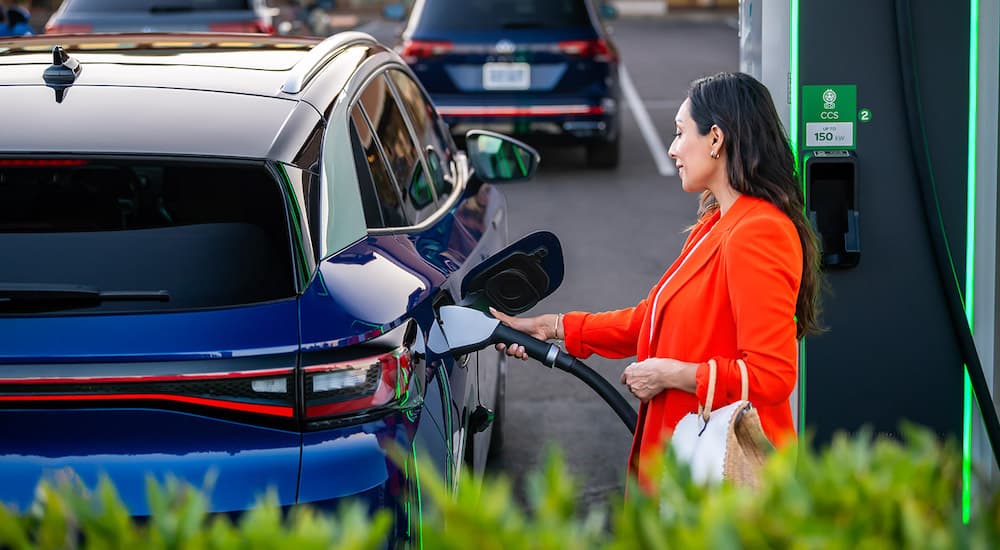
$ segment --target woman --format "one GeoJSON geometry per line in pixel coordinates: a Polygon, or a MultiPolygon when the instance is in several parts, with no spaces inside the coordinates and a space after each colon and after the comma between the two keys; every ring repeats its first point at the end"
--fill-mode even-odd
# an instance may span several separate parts
{"type": "MultiPolygon", "coordinates": [[[[803,212],[803,199],[795,169],[795,162],[767,88],[751,77],[740,73],[722,73],[695,81],[676,116],[676,132],[669,153],[676,163],[684,191],[701,193],[699,215],[679,256],[640,304],[628,309],[599,313],[575,312],[518,319],[494,312],[504,323],[541,339],[564,339],[568,352],[583,359],[594,353],[610,358],[638,357],[622,372],[621,381],[642,402],[629,465],[642,477],[650,455],[660,452],[679,419],[706,401],[709,359],[715,359],[719,369],[713,406],[720,407],[740,398],[741,380],[737,359],[744,359],[748,368],[749,398],[759,412],[763,428],[770,441],[779,446],[795,438],[789,399],[797,378],[797,339],[818,330],[818,294],[820,279],[816,240],[803,212]]],[[[520,345],[496,346],[521,359],[528,357],[520,345]]]]}

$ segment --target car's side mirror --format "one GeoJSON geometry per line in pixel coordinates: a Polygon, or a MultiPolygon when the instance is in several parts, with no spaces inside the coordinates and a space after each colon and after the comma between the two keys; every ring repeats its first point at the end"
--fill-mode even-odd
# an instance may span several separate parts
{"type": "Polygon", "coordinates": [[[386,5],[383,10],[383,18],[392,21],[404,21],[406,14],[406,7],[401,3],[391,3],[393,4],[386,5]]]}
{"type": "Polygon", "coordinates": [[[536,150],[524,143],[505,135],[484,130],[470,130],[466,135],[466,146],[468,157],[476,172],[477,177],[482,181],[492,183],[530,179],[534,174],[540,162],[540,156],[536,150]]]}
{"type": "Polygon", "coordinates": [[[617,8],[613,5],[606,2],[602,2],[600,6],[600,14],[601,18],[609,20],[616,19],[618,16],[618,12],[617,8]]]}
{"type": "Polygon", "coordinates": [[[470,270],[462,279],[461,288],[462,305],[477,306],[482,309],[488,304],[509,315],[515,315],[527,311],[558,288],[563,280],[564,268],[561,244],[553,232],[539,231],[527,235],[491,256],[470,270]]]}

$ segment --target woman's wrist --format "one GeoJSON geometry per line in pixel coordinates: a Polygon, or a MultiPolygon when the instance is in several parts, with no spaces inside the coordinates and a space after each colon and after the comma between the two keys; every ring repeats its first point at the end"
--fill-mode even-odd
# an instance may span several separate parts
{"type": "Polygon", "coordinates": [[[564,314],[560,313],[554,315],[551,325],[551,336],[549,339],[559,340],[563,340],[565,335],[565,331],[563,325],[563,320],[564,314]]]}
{"type": "Polygon", "coordinates": [[[657,369],[658,374],[657,379],[658,385],[661,390],[670,389],[680,389],[686,391],[694,391],[688,388],[693,387],[698,364],[694,363],[688,363],[673,359],[663,358],[654,359],[659,362],[657,369]]]}
{"type": "Polygon", "coordinates": [[[699,364],[677,361],[678,368],[669,370],[667,383],[669,388],[670,387],[693,393],[696,391],[696,377],[699,364]]]}

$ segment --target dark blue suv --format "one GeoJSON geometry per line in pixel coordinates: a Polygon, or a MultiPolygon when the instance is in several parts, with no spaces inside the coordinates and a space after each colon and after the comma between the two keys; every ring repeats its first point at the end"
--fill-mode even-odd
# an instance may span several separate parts
{"type": "Polygon", "coordinates": [[[588,0],[417,0],[411,11],[398,50],[427,89],[439,111],[457,135],[472,127],[489,128],[541,144],[584,144],[590,166],[609,168],[618,164],[620,145],[620,96],[618,76],[618,53],[599,17],[599,10],[588,0]]]}
{"type": "Polygon", "coordinates": [[[362,33],[344,33],[325,40],[207,33],[49,36],[0,40],[0,104],[9,105],[0,142],[0,502],[26,510],[41,478],[70,474],[92,487],[102,475],[110,477],[133,515],[146,516],[145,478],[177,477],[200,486],[213,475],[212,512],[240,512],[271,488],[282,505],[329,506],[348,496],[397,511],[397,533],[406,532],[420,509],[419,476],[411,461],[424,457],[452,482],[465,467],[481,473],[490,447],[498,448],[505,367],[504,356],[492,349],[460,356],[436,355],[425,346],[438,306],[461,301],[462,276],[507,245],[506,199],[490,182],[529,176],[538,158],[509,138],[486,133],[466,141],[475,151],[459,151],[412,72],[395,53],[362,33]],[[402,450],[408,461],[390,459],[391,449],[402,450]]]}

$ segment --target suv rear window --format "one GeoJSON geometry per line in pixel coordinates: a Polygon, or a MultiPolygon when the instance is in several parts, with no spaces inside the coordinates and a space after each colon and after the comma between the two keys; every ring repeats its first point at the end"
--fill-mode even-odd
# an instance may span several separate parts
{"type": "Polygon", "coordinates": [[[281,188],[262,164],[40,159],[0,159],[0,290],[0,313],[162,311],[240,305],[291,297],[295,293],[289,234],[281,188]],[[95,303],[62,295],[80,287],[93,291],[125,293],[121,296],[95,303]],[[27,290],[37,292],[37,297],[14,303],[9,296],[27,290]],[[168,301],[146,295],[166,292],[168,301]]]}
{"type": "Polygon", "coordinates": [[[81,12],[101,12],[116,11],[145,12],[149,13],[158,12],[166,13],[173,12],[220,10],[251,10],[250,0],[71,0],[65,8],[66,13],[81,12]]]}
{"type": "Polygon", "coordinates": [[[591,27],[585,0],[432,0],[427,2],[421,14],[418,28],[421,33],[436,33],[444,31],[469,31],[511,29],[591,27]]]}

